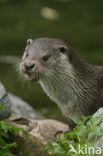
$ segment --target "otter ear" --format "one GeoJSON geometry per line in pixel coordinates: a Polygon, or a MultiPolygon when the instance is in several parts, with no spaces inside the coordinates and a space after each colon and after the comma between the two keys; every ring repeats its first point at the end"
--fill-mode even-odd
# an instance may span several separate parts
{"type": "Polygon", "coordinates": [[[32,39],[28,39],[27,41],[27,45],[29,45],[34,41],[32,39]]]}
{"type": "Polygon", "coordinates": [[[69,50],[68,49],[65,45],[59,47],[59,52],[64,53],[65,53],[69,50]]]}

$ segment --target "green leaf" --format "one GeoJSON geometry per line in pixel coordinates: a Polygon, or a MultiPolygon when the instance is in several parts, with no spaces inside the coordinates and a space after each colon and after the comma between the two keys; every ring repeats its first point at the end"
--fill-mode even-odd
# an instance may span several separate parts
{"type": "Polygon", "coordinates": [[[100,124],[100,123],[102,119],[101,117],[97,116],[96,116],[92,118],[87,122],[87,125],[91,127],[91,126],[95,126],[99,124],[100,124]]]}
{"type": "Polygon", "coordinates": [[[16,148],[17,146],[16,142],[12,142],[14,143],[7,144],[7,145],[9,148],[14,147],[16,148]]]}
{"type": "Polygon", "coordinates": [[[84,121],[82,121],[84,125],[88,120],[89,118],[90,120],[91,116],[82,116],[83,120],[84,121]]]}
{"type": "Polygon", "coordinates": [[[0,135],[6,138],[9,138],[8,134],[1,130],[0,131],[0,135]]]}
{"type": "Polygon", "coordinates": [[[63,156],[65,153],[65,152],[62,148],[58,147],[59,148],[55,148],[53,152],[53,155],[63,156]]]}
{"type": "Polygon", "coordinates": [[[0,126],[2,130],[6,133],[8,132],[8,122],[4,121],[0,121],[0,126]]]}
{"type": "Polygon", "coordinates": [[[0,111],[5,111],[5,106],[1,104],[0,105],[0,111]]]}
{"type": "MultiPolygon", "coordinates": [[[[103,131],[101,127],[99,125],[101,121],[101,118],[100,117],[96,117],[90,118],[90,116],[88,117],[84,117],[83,115],[83,121],[78,121],[77,123],[79,124],[72,130],[74,131],[63,134],[59,137],[57,137],[57,142],[52,142],[48,145],[48,149],[50,149],[47,151],[51,152],[51,155],[54,156],[82,156],[80,155],[82,154],[78,155],[74,153],[70,153],[68,152],[70,148],[70,144],[71,145],[77,150],[78,150],[78,144],[82,145],[81,146],[81,147],[85,147],[86,144],[89,147],[93,147],[94,145],[94,141],[98,139],[103,135],[103,131]],[[84,124],[87,123],[86,125],[84,124]],[[89,118],[89,122],[88,120],[89,118]],[[89,136],[91,137],[88,137],[89,136]]],[[[91,154],[90,156],[92,156],[91,154]]]]}
{"type": "Polygon", "coordinates": [[[0,136],[0,146],[2,146],[6,144],[4,139],[0,136]]]}
{"type": "Polygon", "coordinates": [[[86,135],[87,134],[87,130],[86,126],[82,125],[84,126],[80,127],[79,128],[76,134],[78,134],[76,135],[80,138],[86,135]]]}
{"type": "Polygon", "coordinates": [[[97,127],[93,127],[91,130],[91,133],[94,135],[99,136],[103,135],[103,131],[100,126],[95,126],[97,127]]]}
{"type": "Polygon", "coordinates": [[[55,142],[52,142],[52,146],[59,147],[59,144],[55,142]]]}
{"type": "Polygon", "coordinates": [[[24,135],[25,132],[25,136],[27,134],[26,131],[23,130],[12,125],[6,121],[2,120],[1,122],[0,120],[0,156],[13,156],[15,155],[11,153],[10,150],[12,147],[15,147],[16,149],[17,145],[15,142],[10,142],[11,143],[6,142],[6,138],[9,142],[9,136],[8,134],[9,132],[15,135],[18,135],[20,131],[22,131],[24,135]]]}
{"type": "Polygon", "coordinates": [[[70,139],[76,139],[76,135],[77,136],[75,132],[73,131],[70,132],[66,134],[70,139]]]}

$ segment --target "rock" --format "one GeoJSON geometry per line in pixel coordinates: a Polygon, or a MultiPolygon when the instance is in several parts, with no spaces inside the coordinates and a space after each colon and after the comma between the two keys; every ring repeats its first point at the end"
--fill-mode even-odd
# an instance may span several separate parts
{"type": "Polygon", "coordinates": [[[8,94],[11,102],[12,102],[12,106],[11,109],[13,110],[12,113],[15,117],[16,114],[17,117],[21,117],[29,119],[44,119],[44,116],[43,116],[35,111],[33,107],[28,104],[28,103],[24,101],[20,98],[10,93],[8,94]]]}
{"type": "Polygon", "coordinates": [[[35,111],[33,107],[29,105],[29,104],[18,97],[10,93],[7,93],[6,90],[2,84],[1,82],[0,85],[0,104],[4,106],[5,108],[5,110],[0,110],[0,120],[6,119],[10,117],[12,113],[12,116],[22,117],[26,118],[35,119],[44,119],[45,117],[35,111]]]}
{"type": "MultiPolygon", "coordinates": [[[[27,120],[20,118],[22,119],[16,119],[11,122],[13,124],[27,131],[28,131],[28,136],[23,136],[22,134],[15,138],[16,141],[18,145],[18,149],[16,154],[19,154],[19,151],[21,155],[30,156],[45,156],[43,150],[44,152],[44,145],[49,143],[52,139],[52,141],[54,140],[55,142],[55,136],[56,132],[61,131],[66,131],[68,130],[68,126],[58,121],[52,120],[27,120]]],[[[98,147],[101,148],[102,155],[103,153],[103,136],[97,140],[95,144],[95,148],[97,149],[98,147]]],[[[101,108],[93,115],[96,116],[103,116],[103,108],[101,108]]],[[[102,127],[103,130],[103,119],[100,126],[102,127]]],[[[92,155],[96,156],[95,154],[92,155]]]]}
{"type": "Polygon", "coordinates": [[[0,120],[2,120],[8,118],[11,114],[11,109],[10,111],[12,104],[10,100],[4,87],[1,82],[0,84],[0,104],[4,106],[4,110],[0,110],[0,120]]]}
{"type": "Polygon", "coordinates": [[[17,156],[19,154],[27,156],[44,156],[44,145],[48,143],[49,141],[54,140],[55,140],[55,133],[61,130],[61,131],[65,131],[68,130],[68,126],[58,121],[52,120],[29,120],[25,121],[25,119],[18,119],[11,122],[11,123],[29,132],[27,136],[23,136],[22,134],[18,137],[15,138],[16,141],[18,145],[18,150],[16,152],[17,156]],[[18,123],[22,123],[22,125],[20,124],[18,123]],[[23,123],[24,120],[24,125],[23,123]]]}
{"type": "Polygon", "coordinates": [[[101,107],[101,108],[97,110],[97,112],[92,116],[99,116],[103,117],[103,107],[101,107]]]}
{"type": "MultiPolygon", "coordinates": [[[[102,117],[102,121],[100,125],[103,131],[103,107],[99,109],[93,116],[98,116],[102,117]]],[[[96,143],[95,142],[95,147],[100,147],[103,155],[103,137],[102,135],[96,143]]]]}

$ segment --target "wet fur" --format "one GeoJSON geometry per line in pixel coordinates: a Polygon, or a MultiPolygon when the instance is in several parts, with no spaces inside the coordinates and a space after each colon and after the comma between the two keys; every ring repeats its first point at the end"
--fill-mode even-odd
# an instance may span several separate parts
{"type": "MultiPolygon", "coordinates": [[[[58,53],[58,57],[54,57],[54,63],[52,59],[52,63],[55,65],[50,66],[46,72],[41,73],[40,83],[43,89],[50,98],[56,103],[57,103],[62,112],[67,119],[69,123],[70,128],[72,129],[75,125],[76,124],[72,121],[74,120],[81,119],[84,114],[86,116],[91,115],[96,112],[98,108],[103,107],[103,67],[99,67],[91,65],[90,65],[83,60],[78,57],[75,53],[66,43],[61,40],[46,38],[41,38],[33,41],[37,42],[36,43],[37,49],[39,52],[38,55],[41,55],[42,51],[39,51],[40,48],[43,49],[43,47],[46,47],[50,54],[51,47],[58,47],[62,45],[66,47],[67,47],[68,51],[64,54],[63,53],[59,54],[58,53]]],[[[32,48],[31,52],[31,54],[33,50],[32,48]]],[[[43,65],[41,62],[40,63],[43,65]]]]}
{"type": "Polygon", "coordinates": [[[67,57],[60,62],[62,63],[59,62],[58,66],[57,66],[48,72],[40,82],[41,85],[44,90],[51,99],[58,104],[58,106],[61,110],[64,115],[68,121],[71,129],[75,126],[75,123],[71,121],[73,120],[77,120],[77,119],[81,120],[83,115],[88,116],[88,115],[92,115],[98,108],[103,106],[103,97],[102,97],[100,92],[102,88],[102,94],[103,92],[103,85],[101,86],[99,86],[100,80],[101,82],[100,76],[102,76],[102,82],[103,80],[103,71],[101,72],[98,68],[91,66],[88,65],[78,59],[79,62],[78,63],[76,67],[71,64],[69,59],[67,57]],[[77,69],[78,67],[78,71],[77,69]],[[82,71],[81,69],[82,67],[82,71]]]}

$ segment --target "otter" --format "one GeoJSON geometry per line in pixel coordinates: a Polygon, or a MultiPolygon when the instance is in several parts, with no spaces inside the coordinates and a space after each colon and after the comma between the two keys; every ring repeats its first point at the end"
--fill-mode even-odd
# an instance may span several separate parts
{"type": "Polygon", "coordinates": [[[44,91],[58,106],[67,120],[70,128],[72,130],[75,126],[76,125],[74,121],[77,120],[82,120],[82,116],[88,116],[93,114],[99,109],[97,108],[103,107],[103,67],[101,66],[96,66],[89,64],[78,56],[71,48],[69,45],[62,40],[53,38],[41,37],[43,38],[38,38],[34,40],[30,39],[27,40],[27,45],[23,56],[20,65],[20,72],[23,72],[26,76],[29,81],[38,81],[41,85],[44,91]]]}

